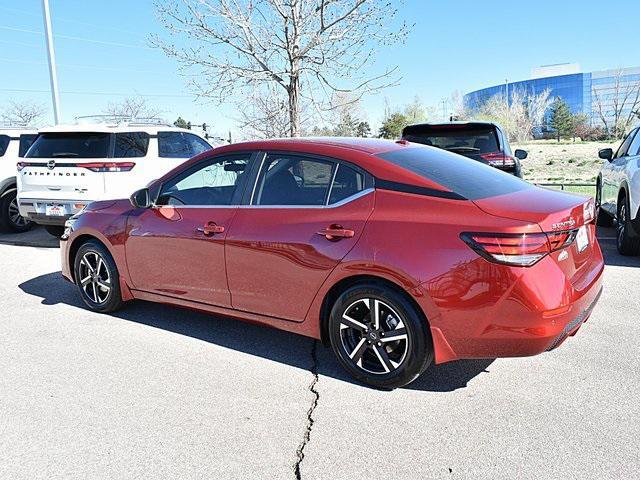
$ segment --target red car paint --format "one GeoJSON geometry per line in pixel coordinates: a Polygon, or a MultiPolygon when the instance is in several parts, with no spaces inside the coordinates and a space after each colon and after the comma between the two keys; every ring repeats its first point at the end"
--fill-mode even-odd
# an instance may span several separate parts
{"type": "Polygon", "coordinates": [[[318,338],[324,338],[325,300],[333,287],[354,276],[384,278],[409,294],[425,315],[431,329],[437,363],[464,358],[486,358],[533,355],[558,346],[587,320],[600,292],[604,263],[591,218],[584,219],[586,198],[532,187],[512,193],[474,200],[438,196],[447,190],[445,186],[380,157],[406,148],[427,148],[431,155],[452,155],[429,147],[375,140],[300,139],[241,143],[218,148],[194,158],[150,186],[151,191],[173,176],[205,158],[235,152],[296,152],[327,157],[355,164],[378,179],[431,191],[430,195],[377,187],[342,206],[322,208],[233,206],[209,208],[157,207],[136,210],[128,200],[92,203],[78,218],[68,239],[61,242],[63,276],[72,281],[73,256],[83,239],[94,237],[106,246],[117,263],[124,300],[137,298],[217,313],[318,338]],[[573,244],[549,254],[530,267],[503,265],[483,258],[460,238],[463,232],[518,233],[551,232],[568,221],[576,228],[586,223],[589,245],[582,253],[573,244]],[[326,237],[323,231],[331,227],[351,231],[343,238],[326,237]],[[206,235],[195,229],[206,225],[216,231],[206,235]]]}

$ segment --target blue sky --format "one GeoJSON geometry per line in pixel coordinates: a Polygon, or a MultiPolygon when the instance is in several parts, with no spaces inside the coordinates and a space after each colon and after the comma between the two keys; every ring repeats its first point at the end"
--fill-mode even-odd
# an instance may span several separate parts
{"type": "MultiPolygon", "coordinates": [[[[400,85],[364,101],[362,110],[373,126],[380,123],[386,98],[391,106],[402,106],[417,96],[426,104],[442,112],[440,101],[455,91],[465,92],[500,83],[528,78],[532,67],[565,62],[578,62],[585,71],[640,65],[640,54],[634,34],[640,14],[640,3],[636,0],[610,0],[605,3],[570,0],[502,1],[474,1],[406,0],[400,4],[400,17],[415,25],[405,44],[380,50],[378,63],[372,69],[378,71],[389,65],[398,65],[403,78],[400,85]]],[[[233,109],[194,99],[177,71],[177,65],[160,51],[148,47],[148,35],[161,30],[155,17],[152,0],[50,0],[57,58],[63,121],[71,121],[75,116],[99,113],[107,104],[129,96],[141,95],[173,121],[179,114],[195,123],[207,121],[221,134],[235,129],[233,109]]],[[[5,101],[29,99],[45,105],[51,113],[48,73],[44,43],[41,0],[0,0],[0,111],[5,101]]]]}

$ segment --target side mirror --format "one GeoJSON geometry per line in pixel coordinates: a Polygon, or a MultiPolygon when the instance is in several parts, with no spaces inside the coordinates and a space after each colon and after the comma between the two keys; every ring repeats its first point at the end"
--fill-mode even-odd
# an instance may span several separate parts
{"type": "Polygon", "coordinates": [[[131,195],[130,200],[133,207],[137,208],[141,208],[145,209],[151,207],[151,201],[148,187],[138,190],[131,195]]]}
{"type": "Polygon", "coordinates": [[[518,149],[516,149],[514,153],[515,157],[519,159],[519,160],[523,160],[527,158],[528,156],[528,152],[524,150],[518,149]]]}
{"type": "Polygon", "coordinates": [[[613,150],[610,148],[604,148],[606,149],[601,149],[598,154],[600,158],[606,160],[610,162],[613,158],[613,150]]]}

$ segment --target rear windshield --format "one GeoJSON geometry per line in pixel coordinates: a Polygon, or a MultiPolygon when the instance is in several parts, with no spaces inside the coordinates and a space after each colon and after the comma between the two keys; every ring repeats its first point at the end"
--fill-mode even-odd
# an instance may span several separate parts
{"type": "Polygon", "coordinates": [[[5,154],[10,142],[11,141],[9,136],[5,135],[0,135],[0,157],[4,155],[5,154]]]}
{"type": "Polygon", "coordinates": [[[412,142],[433,146],[458,153],[483,154],[501,151],[500,150],[496,129],[492,126],[482,126],[452,125],[442,126],[417,125],[406,127],[403,133],[403,138],[412,142]]]}
{"type": "Polygon", "coordinates": [[[381,158],[435,182],[445,188],[470,200],[476,200],[510,193],[531,188],[531,185],[514,176],[474,160],[458,155],[451,154],[430,148],[415,147],[400,149],[377,155],[381,158]]]}
{"type": "Polygon", "coordinates": [[[44,133],[39,135],[27,153],[26,158],[107,158],[109,155],[110,137],[110,133],[44,133]]]}
{"type": "Polygon", "coordinates": [[[37,134],[23,134],[20,136],[19,151],[19,157],[24,157],[29,148],[34,142],[37,137],[37,134]]]}

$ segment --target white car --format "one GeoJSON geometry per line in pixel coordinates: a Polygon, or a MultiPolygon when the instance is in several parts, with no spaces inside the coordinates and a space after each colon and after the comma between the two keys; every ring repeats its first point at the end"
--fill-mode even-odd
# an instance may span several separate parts
{"type": "Polygon", "coordinates": [[[132,120],[126,122],[57,126],[39,130],[37,137],[24,158],[18,165],[18,200],[20,213],[33,222],[44,225],[48,232],[56,237],[64,233],[64,223],[69,217],[80,212],[91,201],[125,198],[190,158],[213,147],[202,137],[189,130],[156,123],[151,124],[132,120]]]}
{"type": "Polygon", "coordinates": [[[36,137],[36,130],[30,130],[23,126],[16,127],[0,125],[0,230],[12,232],[23,232],[31,229],[32,223],[20,215],[16,198],[17,189],[16,166],[18,162],[28,149],[36,137]]]}
{"type": "Polygon", "coordinates": [[[596,196],[597,224],[603,226],[612,226],[615,219],[617,228],[617,249],[623,255],[640,255],[640,126],[631,131],[614,154],[611,148],[600,150],[599,157],[606,160],[598,176],[596,196]]]}

